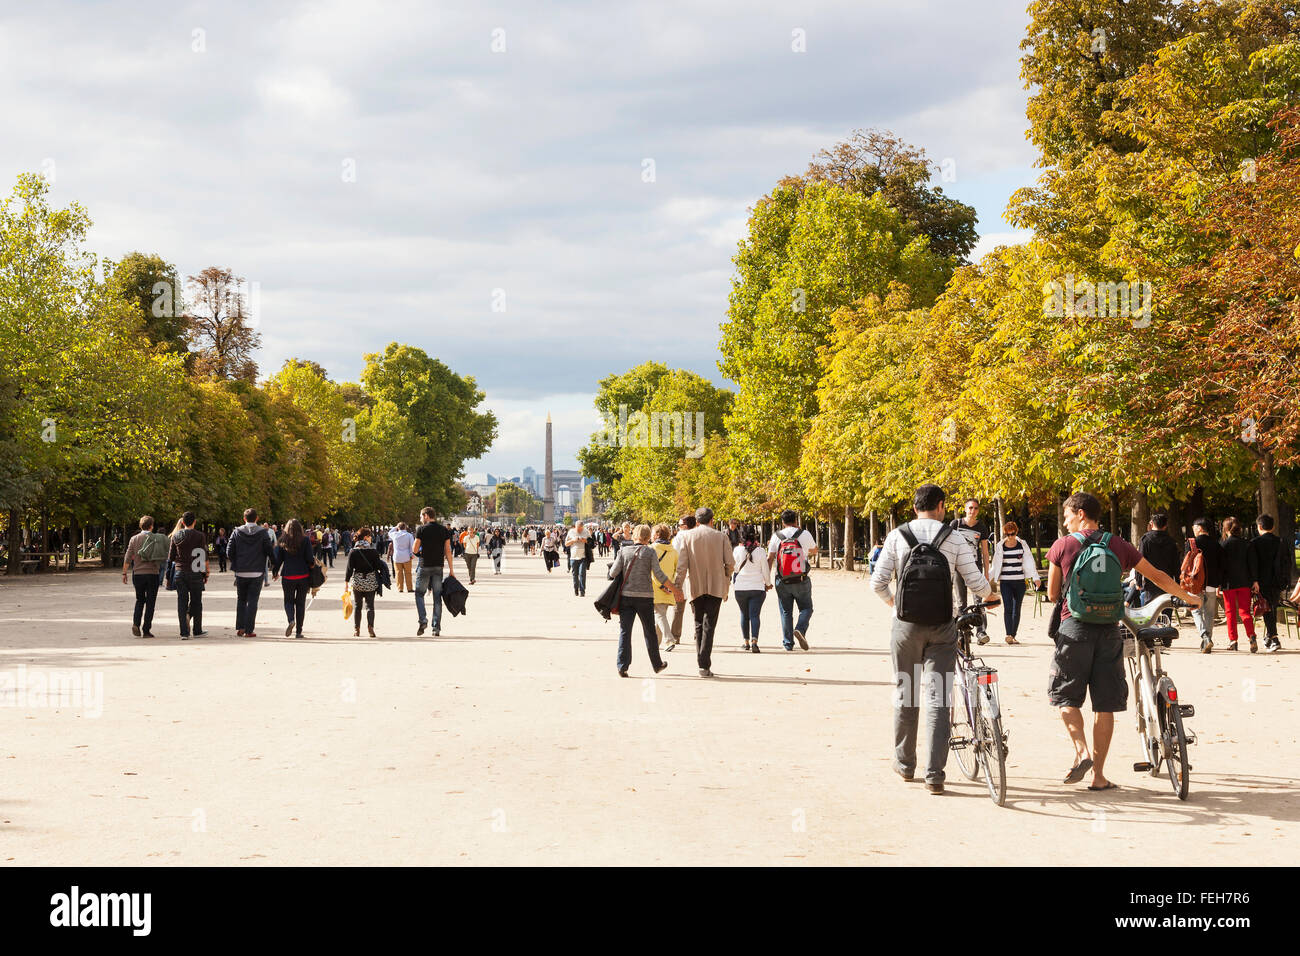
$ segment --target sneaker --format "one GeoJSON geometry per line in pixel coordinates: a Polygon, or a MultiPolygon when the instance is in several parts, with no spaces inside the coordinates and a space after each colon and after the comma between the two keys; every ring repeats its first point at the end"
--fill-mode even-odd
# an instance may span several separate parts
{"type": "Polygon", "coordinates": [[[245,636],[245,631],[241,629],[240,629],[236,631],[236,636],[241,637],[245,636]]]}
{"type": "Polygon", "coordinates": [[[743,643],[742,650],[747,652],[750,648],[750,643],[748,640],[744,640],[743,643]]]}
{"type": "Polygon", "coordinates": [[[661,662],[660,665],[655,668],[655,673],[663,672],[668,666],[668,662],[661,662]]]}
{"type": "Polygon", "coordinates": [[[714,676],[711,669],[705,668],[700,668],[699,671],[699,676],[706,678],[710,678],[714,676]]]}
{"type": "Polygon", "coordinates": [[[795,638],[802,650],[809,650],[809,645],[803,633],[797,629],[792,632],[795,638]]]}
{"type": "Polygon", "coordinates": [[[618,672],[620,678],[625,678],[629,677],[628,671],[625,669],[620,669],[618,672]]]}
{"type": "MultiPolygon", "coordinates": [[[[980,645],[984,645],[989,644],[990,638],[986,631],[979,631],[977,634],[977,643],[980,645]]],[[[941,789],[937,792],[942,792],[942,785],[939,785],[941,789]]]]}
{"type": "Polygon", "coordinates": [[[146,639],[153,639],[154,635],[150,632],[144,631],[141,636],[146,639]]]}
{"type": "Polygon", "coordinates": [[[1226,648],[1227,651],[1234,652],[1238,651],[1238,645],[1236,640],[1230,640],[1226,648]]]}
{"type": "Polygon", "coordinates": [[[198,638],[205,637],[209,635],[208,631],[205,630],[201,631],[196,631],[193,633],[193,637],[198,638]]]}
{"type": "Polygon", "coordinates": [[[1268,638],[1265,642],[1265,650],[1271,653],[1276,652],[1280,650],[1280,640],[1277,638],[1268,638]]]}
{"type": "Polygon", "coordinates": [[[417,637],[423,636],[426,630],[427,625],[425,622],[421,622],[418,627],[417,633],[417,637]]]}
{"type": "Polygon", "coordinates": [[[181,640],[186,641],[190,640],[191,638],[189,634],[182,634],[180,637],[181,640]]]}
{"type": "Polygon", "coordinates": [[[1257,639],[1252,635],[1249,639],[1249,645],[1250,653],[1254,654],[1258,652],[1258,646],[1257,639]]]}
{"type": "Polygon", "coordinates": [[[793,652],[794,648],[793,644],[784,644],[784,649],[788,652],[793,652]]]}
{"type": "Polygon", "coordinates": [[[751,653],[760,653],[759,645],[755,642],[752,642],[750,648],[751,653]]]}
{"type": "Polygon", "coordinates": [[[664,646],[664,652],[671,652],[677,646],[679,642],[675,641],[671,641],[664,646]]]}
{"type": "Polygon", "coordinates": [[[938,783],[927,783],[926,786],[927,791],[931,794],[938,795],[942,795],[944,791],[944,784],[940,782],[938,783]]]}
{"type": "Polygon", "coordinates": [[[432,637],[440,637],[440,628],[434,628],[432,631],[432,637]]]}
{"type": "Polygon", "coordinates": [[[1207,654],[1211,653],[1213,646],[1213,641],[1207,638],[1202,640],[1200,650],[1202,654],[1207,654]]]}
{"type": "Polygon", "coordinates": [[[134,636],[139,637],[142,635],[141,628],[137,625],[133,625],[131,629],[134,636]]]}

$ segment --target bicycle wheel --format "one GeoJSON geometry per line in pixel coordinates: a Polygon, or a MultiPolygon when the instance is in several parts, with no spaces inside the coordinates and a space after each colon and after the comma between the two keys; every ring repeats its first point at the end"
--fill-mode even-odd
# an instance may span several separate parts
{"type": "Polygon", "coordinates": [[[1137,701],[1142,717],[1140,732],[1144,747],[1146,762],[1150,764],[1150,776],[1159,777],[1162,758],[1161,753],[1161,740],[1151,733],[1150,718],[1154,718],[1163,735],[1163,716],[1158,698],[1155,692],[1155,684],[1148,656],[1144,653],[1140,655],[1139,670],[1139,684],[1136,689],[1137,693],[1137,701]],[[1147,714],[1150,701],[1156,701],[1154,714],[1147,714]]]}
{"type": "Polygon", "coordinates": [[[979,773],[974,729],[971,725],[966,709],[964,685],[960,682],[961,675],[958,671],[958,680],[953,689],[953,699],[951,711],[950,739],[965,739],[965,745],[952,751],[965,778],[973,781],[978,779],[979,773]]]}
{"type": "Polygon", "coordinates": [[[1000,718],[990,718],[981,711],[977,715],[977,719],[981,725],[981,734],[982,740],[978,756],[991,799],[999,806],[1004,806],[1006,797],[1006,774],[1005,763],[1007,750],[1003,738],[1000,718]]]}
{"type": "Polygon", "coordinates": [[[1180,800],[1186,800],[1188,795],[1190,765],[1188,755],[1186,738],[1180,709],[1177,704],[1162,701],[1165,706],[1166,718],[1164,722],[1165,743],[1167,755],[1165,762],[1168,776],[1174,791],[1180,800]]]}

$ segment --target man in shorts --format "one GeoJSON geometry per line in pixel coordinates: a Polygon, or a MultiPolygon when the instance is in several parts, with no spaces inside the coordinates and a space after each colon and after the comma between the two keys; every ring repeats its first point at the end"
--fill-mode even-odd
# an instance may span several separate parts
{"type": "MultiPolygon", "coordinates": [[[[1056,645],[1049,673],[1049,701],[1059,709],[1076,752],[1075,761],[1063,782],[1077,785],[1091,769],[1092,777],[1088,790],[1098,791],[1117,789],[1104,775],[1104,766],[1114,728],[1114,713],[1126,711],[1128,688],[1123,658],[1123,638],[1118,624],[1090,623],[1074,619],[1061,596],[1067,589],[1074,561],[1085,545],[1073,536],[1076,532],[1091,540],[1100,540],[1101,502],[1091,494],[1080,492],[1071,495],[1064,503],[1065,526],[1070,534],[1057,540],[1048,553],[1048,597],[1058,602],[1059,628],[1054,637],[1056,645]],[[1081,708],[1088,694],[1094,715],[1092,752],[1089,748],[1081,708]]],[[[1200,599],[1184,591],[1175,580],[1146,560],[1132,544],[1113,535],[1106,546],[1119,560],[1126,574],[1134,568],[1146,579],[1196,608],[1200,599]]]]}

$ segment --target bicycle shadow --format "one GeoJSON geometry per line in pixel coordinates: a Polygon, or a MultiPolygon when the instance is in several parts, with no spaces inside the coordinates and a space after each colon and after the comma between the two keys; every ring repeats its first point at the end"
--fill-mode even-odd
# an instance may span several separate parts
{"type": "MultiPolygon", "coordinates": [[[[1177,799],[1163,772],[1159,778],[1143,775],[1135,782],[1131,773],[1110,775],[1118,790],[1091,793],[1082,786],[1068,788],[1039,778],[1046,788],[1017,786],[1009,775],[1006,807],[1030,814],[1063,818],[1088,817],[1102,809],[1116,821],[1158,825],[1193,823],[1232,826],[1246,825],[1253,816],[1280,822],[1300,822],[1300,779],[1229,773],[1194,773],[1187,801],[1177,799]]],[[[968,782],[962,782],[983,789],[983,781],[968,782]]]]}

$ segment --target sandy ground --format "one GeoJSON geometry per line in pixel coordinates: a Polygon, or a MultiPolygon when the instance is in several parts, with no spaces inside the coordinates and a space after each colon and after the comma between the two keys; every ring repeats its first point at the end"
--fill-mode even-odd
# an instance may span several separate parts
{"type": "Polygon", "coordinates": [[[949,761],[947,794],[935,797],[893,775],[887,613],[856,574],[815,572],[810,652],[781,651],[775,600],[763,606],[763,654],[741,654],[735,602],[725,604],[711,680],[700,679],[688,644],[667,656],[671,668],[653,681],[639,636],[629,681],[615,676],[616,625],[601,621],[588,599],[574,598],[568,576],[512,549],[501,577],[481,573],[465,617],[444,619],[443,637],[416,639],[413,596],[392,593],[380,599],[376,640],[353,638],[340,612],[341,567],[308,614],[308,640],[284,639],[278,584],[263,594],[258,640],[235,638],[232,578],[215,574],[206,595],[208,639],[179,642],[173,594],[161,593],[153,642],[133,638],[128,630],[132,593],[112,571],[0,580],[0,680],[25,680],[29,689],[61,672],[91,691],[81,701],[6,700],[0,711],[0,859],[10,864],[918,864],[1293,864],[1300,819],[1296,642],[1280,655],[1198,655],[1189,631],[1165,660],[1183,698],[1197,707],[1191,800],[1178,802],[1165,781],[1130,769],[1139,756],[1131,716],[1119,719],[1110,772],[1120,791],[1100,795],[1059,783],[1073,756],[1058,718],[1045,699],[1048,652],[1044,618],[1028,610],[1020,647],[1003,647],[1000,618],[984,658],[999,669],[1010,746],[1008,806],[999,809],[949,761]]]}

